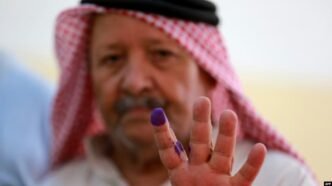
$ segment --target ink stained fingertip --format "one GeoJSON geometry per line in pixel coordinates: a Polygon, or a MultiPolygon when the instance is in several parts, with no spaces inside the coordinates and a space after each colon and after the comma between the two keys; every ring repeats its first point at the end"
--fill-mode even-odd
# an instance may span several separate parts
{"type": "Polygon", "coordinates": [[[156,126],[160,126],[165,124],[166,122],[166,117],[162,108],[157,108],[152,111],[150,120],[152,124],[152,125],[156,126]]]}

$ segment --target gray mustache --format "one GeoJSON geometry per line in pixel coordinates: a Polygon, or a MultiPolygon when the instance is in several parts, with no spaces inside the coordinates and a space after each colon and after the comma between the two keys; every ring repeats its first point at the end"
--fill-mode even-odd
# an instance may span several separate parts
{"type": "Polygon", "coordinates": [[[145,108],[151,110],[157,107],[165,107],[165,100],[148,96],[136,97],[130,96],[126,96],[121,98],[115,103],[115,110],[120,116],[124,114],[132,109],[139,107],[140,108],[145,108]]]}

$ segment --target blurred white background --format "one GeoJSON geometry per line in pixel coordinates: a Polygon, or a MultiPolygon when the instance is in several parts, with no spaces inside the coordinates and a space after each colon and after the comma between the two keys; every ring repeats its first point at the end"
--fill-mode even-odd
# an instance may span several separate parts
{"type": "MultiPolygon", "coordinates": [[[[215,0],[219,7],[219,13],[222,18],[221,29],[225,37],[232,61],[243,83],[246,92],[260,112],[278,128],[294,145],[304,156],[308,162],[312,166],[320,180],[331,180],[332,150],[332,142],[329,138],[332,125],[330,117],[332,112],[332,0],[253,0],[249,1],[243,0],[227,0],[219,1],[215,0]]],[[[16,0],[0,0],[0,49],[13,54],[30,68],[51,82],[56,84],[58,73],[53,52],[53,32],[55,16],[62,10],[77,4],[79,0],[32,0],[28,1],[16,0]]]]}
{"type": "Polygon", "coordinates": [[[326,86],[328,82],[331,86],[332,77],[332,1],[328,0],[280,0],[276,1],[268,0],[254,0],[250,1],[240,0],[224,0],[218,2],[223,20],[223,24],[222,29],[225,34],[228,45],[234,63],[239,71],[245,73],[265,75],[269,76],[273,75],[282,76],[286,79],[294,79],[308,83],[320,84],[326,86]]]}

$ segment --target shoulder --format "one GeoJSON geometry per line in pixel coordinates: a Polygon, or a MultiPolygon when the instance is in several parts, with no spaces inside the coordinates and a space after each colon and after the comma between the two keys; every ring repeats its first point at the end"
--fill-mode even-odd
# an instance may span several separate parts
{"type": "Polygon", "coordinates": [[[270,150],[267,154],[266,159],[264,163],[261,171],[256,181],[258,185],[265,185],[271,182],[280,185],[296,185],[307,186],[316,185],[314,179],[313,181],[313,176],[306,166],[298,160],[291,156],[285,153],[278,151],[274,150],[270,150]]]}
{"type": "MultiPolygon", "coordinates": [[[[276,185],[283,186],[292,185],[307,186],[316,185],[311,173],[305,165],[295,158],[287,154],[280,151],[274,150],[268,150],[264,163],[261,170],[254,183],[255,186],[268,185],[276,185]]],[[[238,171],[245,161],[251,149],[254,144],[248,141],[239,142],[236,149],[235,161],[235,165],[238,171]]]]}

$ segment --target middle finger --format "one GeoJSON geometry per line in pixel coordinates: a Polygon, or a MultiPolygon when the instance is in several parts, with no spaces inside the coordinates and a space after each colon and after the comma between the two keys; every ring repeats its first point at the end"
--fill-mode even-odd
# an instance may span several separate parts
{"type": "Polygon", "coordinates": [[[212,147],[211,134],[211,127],[212,129],[211,122],[211,104],[208,98],[206,97],[201,97],[195,102],[194,107],[193,116],[194,122],[190,138],[190,149],[191,147],[190,156],[190,163],[194,165],[205,163],[206,163],[209,158],[211,154],[212,147]]]}

